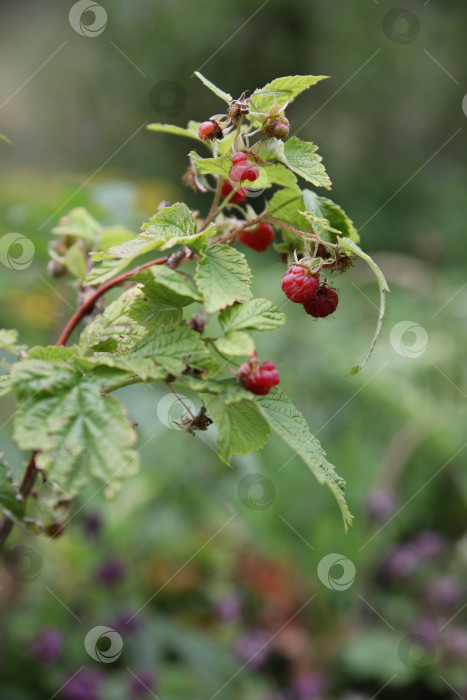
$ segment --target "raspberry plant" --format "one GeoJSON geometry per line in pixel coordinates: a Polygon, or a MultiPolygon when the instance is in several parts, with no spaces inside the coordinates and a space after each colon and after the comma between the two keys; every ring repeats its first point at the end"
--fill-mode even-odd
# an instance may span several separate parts
{"type": "Polygon", "coordinates": [[[337,306],[337,295],[328,284],[327,274],[347,269],[358,256],[367,262],[376,274],[381,293],[381,308],[374,340],[362,365],[351,370],[353,374],[366,364],[379,332],[384,311],[385,279],[373,261],[359,248],[356,228],[341,207],[308,187],[330,189],[331,183],[314,144],[289,135],[290,125],[284,110],[302,92],[319,82],[325,76],[285,76],[237,100],[197,73],[198,78],[225,103],[225,110],[200,124],[191,120],[186,128],[162,124],[149,124],[150,130],[189,137],[211,153],[206,158],[191,150],[184,182],[200,193],[212,192],[212,203],[205,219],[182,203],[162,203],[138,235],[118,226],[105,228],[82,208],[72,210],[52,232],[58,237],[50,244],[49,274],[73,276],[80,304],[54,346],[28,348],[19,344],[16,330],[0,331],[0,346],[6,352],[0,394],[15,393],[18,406],[14,418],[14,437],[20,450],[33,451],[22,482],[16,485],[6,464],[0,470],[0,506],[3,511],[0,542],[7,537],[14,522],[29,531],[59,534],[73,499],[94,479],[110,498],[120,489],[123,479],[138,472],[137,431],[122,404],[111,395],[117,389],[141,382],[164,382],[173,392],[189,390],[198,394],[201,407],[198,415],[184,415],[180,425],[192,434],[216,424],[219,456],[224,461],[263,447],[273,429],[299,454],[320,482],[328,485],[339,503],[346,528],[353,521],[344,497],[344,483],[286,393],[277,386],[280,378],[272,358],[257,358],[254,336],[260,332],[273,331],[286,322],[286,315],[270,300],[253,297],[250,286],[252,275],[242,245],[263,252],[274,239],[279,262],[269,267],[279,286],[287,266],[282,287],[291,300],[302,303],[311,316],[327,315],[337,306]],[[101,300],[106,291],[123,286],[120,298],[104,307],[101,300]],[[82,320],[87,324],[70,347],[64,346],[82,320]],[[43,522],[36,520],[27,500],[33,494],[43,522]],[[155,252],[160,256],[138,264],[140,256],[155,252]]]}

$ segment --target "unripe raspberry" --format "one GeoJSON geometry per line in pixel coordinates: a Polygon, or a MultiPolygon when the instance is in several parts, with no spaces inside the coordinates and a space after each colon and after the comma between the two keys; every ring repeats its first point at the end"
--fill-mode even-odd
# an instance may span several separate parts
{"type": "Polygon", "coordinates": [[[229,174],[230,180],[234,182],[240,182],[246,180],[253,182],[258,179],[259,175],[259,170],[257,166],[249,163],[250,162],[240,162],[235,165],[230,169],[229,174]]]}
{"type": "Polygon", "coordinates": [[[201,123],[198,131],[198,135],[201,140],[206,140],[210,138],[215,128],[215,124],[210,121],[206,121],[201,123]]]}
{"type": "Polygon", "coordinates": [[[269,393],[270,389],[280,383],[280,377],[274,363],[270,361],[265,361],[258,369],[251,371],[249,375],[244,380],[244,387],[257,395],[265,395],[269,393]]]}
{"type": "Polygon", "coordinates": [[[246,163],[248,159],[245,153],[240,151],[241,152],[238,152],[234,153],[231,159],[232,165],[235,165],[239,163],[246,163]]]}
{"type": "MultiPolygon", "coordinates": [[[[241,186],[231,198],[230,202],[239,204],[244,202],[246,198],[247,194],[247,190],[241,186]]],[[[229,182],[225,180],[222,185],[221,193],[222,197],[226,198],[230,194],[234,188],[232,186],[229,182]]]]}
{"type": "Polygon", "coordinates": [[[316,318],[323,318],[329,316],[336,310],[338,303],[338,295],[335,289],[328,287],[325,283],[319,287],[319,288],[314,298],[305,302],[303,305],[306,313],[316,318]]]}
{"type": "Polygon", "coordinates": [[[256,228],[250,231],[244,231],[240,233],[238,237],[241,242],[251,248],[259,252],[264,252],[270,245],[274,238],[274,229],[270,224],[264,223],[260,223],[256,228]]]}
{"type": "Polygon", "coordinates": [[[215,139],[219,139],[219,140],[223,138],[223,133],[222,129],[218,123],[214,120],[210,120],[204,122],[200,124],[198,131],[198,135],[201,140],[205,141],[215,139]]]}
{"type": "Polygon", "coordinates": [[[319,284],[319,280],[318,276],[302,265],[294,265],[285,272],[282,282],[282,289],[288,298],[295,303],[303,303],[314,298],[318,290],[319,284]]]}
{"type": "Polygon", "coordinates": [[[266,120],[263,127],[263,134],[269,138],[273,138],[272,137],[283,140],[287,139],[289,134],[290,124],[288,120],[285,116],[280,115],[266,120]]]}

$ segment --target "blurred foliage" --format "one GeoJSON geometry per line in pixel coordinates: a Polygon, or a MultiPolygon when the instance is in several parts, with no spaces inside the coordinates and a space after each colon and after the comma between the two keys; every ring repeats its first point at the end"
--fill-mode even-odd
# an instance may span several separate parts
{"type": "MultiPolygon", "coordinates": [[[[454,585],[438,583],[446,575],[465,584],[467,477],[463,469],[467,381],[465,365],[467,291],[464,285],[467,245],[463,236],[466,180],[463,100],[467,74],[463,59],[467,6],[460,0],[403,3],[421,19],[417,39],[405,45],[389,40],[381,23],[395,2],[271,1],[260,10],[243,0],[218,7],[206,2],[115,3],[107,7],[109,22],[102,36],[90,40],[71,31],[62,1],[2,3],[2,103],[64,42],[68,43],[1,109],[1,130],[13,143],[1,143],[0,236],[12,230],[32,238],[36,252],[33,265],[22,271],[0,268],[1,325],[18,327],[25,344],[53,342],[77,303],[68,281],[48,280],[45,270],[49,230],[66,210],[81,204],[106,223],[122,223],[135,231],[164,198],[208,210],[208,202],[181,187],[189,143],[141,130],[118,150],[145,121],[170,121],[180,125],[215,114],[220,104],[190,76],[197,68],[236,95],[282,74],[311,73],[332,75],[289,111],[293,129],[305,124],[299,136],[317,141],[334,185],[333,195],[362,227],[362,239],[386,274],[391,288],[387,321],[373,358],[361,376],[344,378],[349,368],[363,358],[376,319],[374,282],[360,265],[340,280],[340,308],[334,319],[318,324],[287,304],[288,323],[271,340],[261,338],[259,350],[278,364],[282,380],[348,482],[348,497],[357,522],[346,538],[331,497],[277,439],[230,470],[216,459],[211,432],[201,439],[165,427],[156,413],[162,394],[150,386],[124,389],[124,398],[139,429],[143,468],[113,504],[91,492],[77,504],[65,538],[41,544],[17,531],[9,547],[22,544],[40,552],[43,572],[29,584],[17,582],[7,565],[0,571],[1,626],[0,695],[11,700],[47,700],[82,666],[104,675],[90,679],[104,700],[145,696],[130,686],[135,672],[163,700],[199,700],[213,697],[252,700],[306,700],[318,696],[346,698],[449,698],[467,692],[462,660],[466,653],[465,588],[456,599],[454,585]],[[98,664],[83,649],[86,631],[100,624],[120,629],[125,649],[117,664],[98,664]],[[336,551],[356,564],[356,581],[345,591],[330,590],[317,578],[318,561],[336,551]],[[187,92],[186,106],[174,116],[155,110],[148,99],[153,85],[173,79],[187,92]],[[404,319],[424,327],[429,337],[426,350],[416,357],[395,342],[390,330],[404,319]],[[249,473],[265,475],[274,495],[268,508],[247,506],[240,483],[249,473]],[[46,664],[37,637],[55,627],[64,643],[58,659],[46,664]],[[444,538],[439,551],[422,560],[416,538],[424,530],[444,538]],[[258,648],[274,635],[265,658],[244,667],[243,649],[258,648]],[[98,512],[103,534],[91,540],[89,517],[98,512]],[[113,556],[123,560],[121,581],[108,561],[113,556]],[[122,623],[142,607],[133,632],[122,623]],[[419,634],[419,659],[407,649],[419,634]],[[395,503],[383,507],[376,491],[395,503]]],[[[281,269],[273,253],[249,253],[258,297],[263,294],[282,306],[281,269]]],[[[18,475],[28,456],[18,454],[8,434],[12,403],[6,398],[0,408],[2,450],[18,475]]],[[[83,681],[73,697],[94,697],[83,681]]]]}

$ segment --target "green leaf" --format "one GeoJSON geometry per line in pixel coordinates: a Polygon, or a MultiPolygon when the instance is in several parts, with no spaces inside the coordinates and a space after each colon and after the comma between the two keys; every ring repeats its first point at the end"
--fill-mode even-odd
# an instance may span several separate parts
{"type": "Polygon", "coordinates": [[[52,346],[35,346],[27,352],[27,359],[36,359],[50,361],[65,361],[73,359],[77,356],[78,352],[77,346],[71,346],[67,347],[54,345],[52,346]]]}
{"type": "Polygon", "coordinates": [[[130,362],[135,359],[146,359],[164,369],[168,373],[177,375],[181,373],[189,366],[194,368],[203,369],[206,365],[209,366],[211,356],[199,333],[183,325],[184,326],[162,326],[155,331],[146,335],[144,339],[133,348],[127,356],[130,362]]]}
{"type": "Polygon", "coordinates": [[[104,229],[101,234],[98,241],[97,248],[98,250],[105,251],[109,249],[110,247],[119,245],[130,239],[135,238],[137,234],[123,226],[119,225],[115,225],[104,229]]]}
{"type": "MultiPolygon", "coordinates": [[[[306,218],[299,210],[304,208],[302,194],[299,188],[297,187],[292,189],[282,189],[275,193],[273,197],[269,200],[267,207],[267,215],[301,231],[312,232],[312,226],[306,218]]],[[[296,251],[303,253],[305,249],[303,237],[298,236],[286,228],[282,228],[283,243],[275,244],[275,248],[281,252],[285,252],[291,255],[296,251]]]]}
{"type": "Polygon", "coordinates": [[[1,140],[5,142],[9,145],[11,145],[11,141],[4,135],[0,133],[0,140],[1,140]]]}
{"type": "Polygon", "coordinates": [[[239,331],[233,331],[224,336],[215,340],[214,343],[219,352],[225,355],[240,356],[248,356],[254,352],[255,348],[253,340],[247,333],[239,331]]]}
{"type": "Polygon", "coordinates": [[[366,262],[375,274],[377,280],[380,293],[380,307],[378,319],[374,335],[368,352],[363,362],[359,365],[353,367],[348,373],[348,375],[353,375],[357,373],[366,365],[372,353],[380,333],[385,312],[386,302],[386,292],[390,291],[383,273],[370,256],[363,251],[355,242],[348,238],[342,237],[338,237],[339,251],[356,255],[366,262]]]}
{"type": "Polygon", "coordinates": [[[0,453],[0,509],[7,517],[12,516],[18,520],[23,520],[25,513],[25,502],[19,495],[13,481],[12,471],[5,465],[2,459],[3,455],[0,453]]]}
{"type": "Polygon", "coordinates": [[[222,244],[215,244],[204,251],[202,259],[198,263],[196,275],[196,280],[198,288],[202,294],[207,312],[212,313],[232,304],[236,301],[241,302],[251,300],[252,294],[249,286],[251,278],[251,271],[243,254],[230,246],[222,244]]]}
{"type": "Polygon", "coordinates": [[[297,75],[278,78],[269,83],[262,88],[258,89],[251,95],[251,99],[257,109],[267,113],[274,103],[276,98],[279,108],[291,102],[304,91],[329,76],[307,76],[297,75]]]}
{"type": "Polygon", "coordinates": [[[175,380],[174,384],[182,388],[186,388],[201,394],[209,394],[220,395],[223,401],[228,404],[243,400],[254,401],[254,395],[243,387],[243,385],[236,380],[232,378],[221,380],[210,379],[206,380],[190,375],[183,375],[175,380]]]}
{"type": "Polygon", "coordinates": [[[10,374],[4,374],[0,376],[0,397],[8,394],[12,392],[14,388],[12,384],[10,374]]]}
{"type": "Polygon", "coordinates": [[[229,465],[231,456],[236,455],[244,455],[252,451],[262,448],[270,435],[269,425],[254,402],[245,399],[232,403],[227,403],[220,395],[216,396],[207,393],[199,395],[206,405],[208,413],[216,425],[218,432],[218,446],[220,458],[229,465]]]}
{"type": "Polygon", "coordinates": [[[66,215],[56,227],[52,229],[52,232],[59,235],[65,235],[79,237],[87,240],[94,241],[98,238],[102,231],[102,226],[89,213],[86,209],[80,207],[72,210],[66,215]]]}
{"type": "Polygon", "coordinates": [[[356,229],[352,221],[346,214],[342,208],[331,200],[327,198],[319,196],[311,190],[303,190],[303,198],[305,209],[311,216],[311,221],[314,221],[320,225],[326,230],[338,233],[357,242],[360,240],[356,229]]]}
{"type": "Polygon", "coordinates": [[[184,203],[177,203],[172,206],[163,208],[144,225],[145,230],[140,235],[117,246],[113,246],[107,251],[95,252],[91,254],[95,261],[103,261],[102,266],[92,269],[85,282],[90,285],[103,283],[123,270],[136,258],[143,254],[156,250],[166,250],[178,244],[194,244],[197,239],[205,240],[207,232],[197,232],[195,220],[189,208],[184,203]]]}
{"type": "Polygon", "coordinates": [[[70,273],[79,280],[83,280],[86,275],[86,260],[85,255],[78,243],[76,243],[68,248],[65,255],[65,263],[70,273]]]}
{"type": "Polygon", "coordinates": [[[228,180],[229,172],[232,166],[231,159],[231,154],[227,153],[221,156],[214,158],[203,158],[194,151],[190,151],[189,156],[192,163],[196,169],[199,175],[213,174],[218,175],[228,180]]]}
{"type": "Polygon", "coordinates": [[[130,314],[135,301],[142,297],[143,292],[135,286],[122,294],[118,299],[107,306],[102,314],[98,316],[85,328],[80,337],[80,346],[84,351],[105,352],[123,352],[127,351],[140,341],[147,331],[143,325],[137,322],[130,314]]]}
{"type": "Polygon", "coordinates": [[[265,397],[257,397],[256,401],[271,427],[282,437],[285,442],[291,446],[307,465],[321,484],[327,484],[334,494],[336,498],[344,519],[345,528],[352,525],[353,517],[348,508],[345,498],[345,481],[337,475],[334,466],[326,459],[326,454],[317,438],[312,435],[302,414],[293,404],[285,392],[275,387],[265,397]]]}
{"type": "Polygon", "coordinates": [[[21,450],[39,450],[36,460],[37,467],[45,473],[51,486],[72,498],[93,477],[103,482],[106,496],[110,497],[118,491],[123,477],[137,473],[140,455],[132,449],[136,439],[136,434],[124,408],[113,398],[102,396],[99,386],[78,372],[65,365],[37,360],[26,360],[15,365],[12,370],[12,378],[18,395],[18,409],[15,416],[14,437],[21,450]]]}
{"type": "Polygon", "coordinates": [[[284,155],[282,159],[285,164],[293,171],[316,186],[323,187],[330,190],[331,182],[322,163],[322,158],[316,153],[317,146],[309,142],[302,141],[296,137],[292,137],[285,142],[284,147],[284,155]]]}
{"type": "Polygon", "coordinates": [[[19,334],[16,329],[0,329],[0,349],[5,350],[13,354],[18,354],[22,350],[24,350],[26,346],[18,345],[17,342],[19,334]]]}
{"type": "Polygon", "coordinates": [[[139,281],[143,282],[144,286],[143,291],[156,288],[163,287],[180,297],[180,305],[184,306],[195,301],[202,302],[202,297],[192,284],[185,280],[182,273],[176,271],[162,265],[159,265],[143,271],[137,278],[139,281]]]}
{"type": "Polygon", "coordinates": [[[268,300],[263,298],[257,298],[242,304],[227,308],[219,316],[219,322],[225,333],[229,333],[240,330],[263,331],[275,330],[281,326],[286,322],[286,317],[275,304],[268,300]]]}
{"type": "Polygon", "coordinates": [[[168,124],[150,123],[146,128],[151,131],[167,133],[183,136],[194,139],[199,142],[198,132],[199,122],[189,122],[188,128],[184,128],[168,124]]]}
{"type": "Polygon", "coordinates": [[[221,99],[228,103],[229,103],[233,100],[232,96],[222,90],[216,86],[209,80],[199,72],[195,70],[194,74],[215,94],[221,99]]]}

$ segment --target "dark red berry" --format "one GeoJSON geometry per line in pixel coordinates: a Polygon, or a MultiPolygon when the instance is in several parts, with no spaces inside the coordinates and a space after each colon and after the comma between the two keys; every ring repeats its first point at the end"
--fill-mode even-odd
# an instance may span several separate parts
{"type": "MultiPolygon", "coordinates": [[[[245,200],[247,195],[247,191],[244,187],[240,187],[235,194],[231,197],[230,202],[235,203],[243,203],[245,200]]],[[[230,194],[234,188],[232,186],[228,181],[224,181],[222,186],[221,193],[222,197],[226,198],[230,194]]]]}
{"type": "Polygon", "coordinates": [[[295,303],[303,303],[314,298],[318,290],[319,284],[319,279],[317,275],[312,273],[302,265],[294,265],[285,272],[282,282],[282,289],[288,298],[295,303]]]}
{"type": "Polygon", "coordinates": [[[328,316],[336,310],[338,303],[338,295],[336,290],[326,285],[321,285],[318,290],[314,298],[305,302],[303,305],[306,313],[316,318],[323,318],[328,316]]]}
{"type": "Polygon", "coordinates": [[[277,370],[274,363],[270,361],[266,361],[257,369],[252,371],[244,380],[244,386],[253,393],[259,395],[267,395],[271,388],[279,384],[280,380],[279,372],[277,370]]]}
{"type": "Polygon", "coordinates": [[[265,223],[261,223],[256,228],[251,231],[244,231],[239,234],[239,239],[242,243],[259,252],[264,252],[270,245],[274,238],[274,231],[272,225],[265,223]]]}
{"type": "Polygon", "coordinates": [[[216,125],[211,121],[206,121],[201,123],[198,130],[198,135],[201,140],[206,140],[213,136],[213,133],[216,127],[216,125]]]}
{"type": "Polygon", "coordinates": [[[232,164],[235,165],[239,163],[246,163],[247,161],[247,157],[245,153],[243,152],[237,152],[235,153],[234,153],[231,159],[232,164]]]}
{"type": "Polygon", "coordinates": [[[230,180],[234,182],[240,182],[246,180],[253,182],[259,177],[259,171],[258,167],[247,162],[240,162],[235,165],[230,169],[229,174],[230,180]]]}

